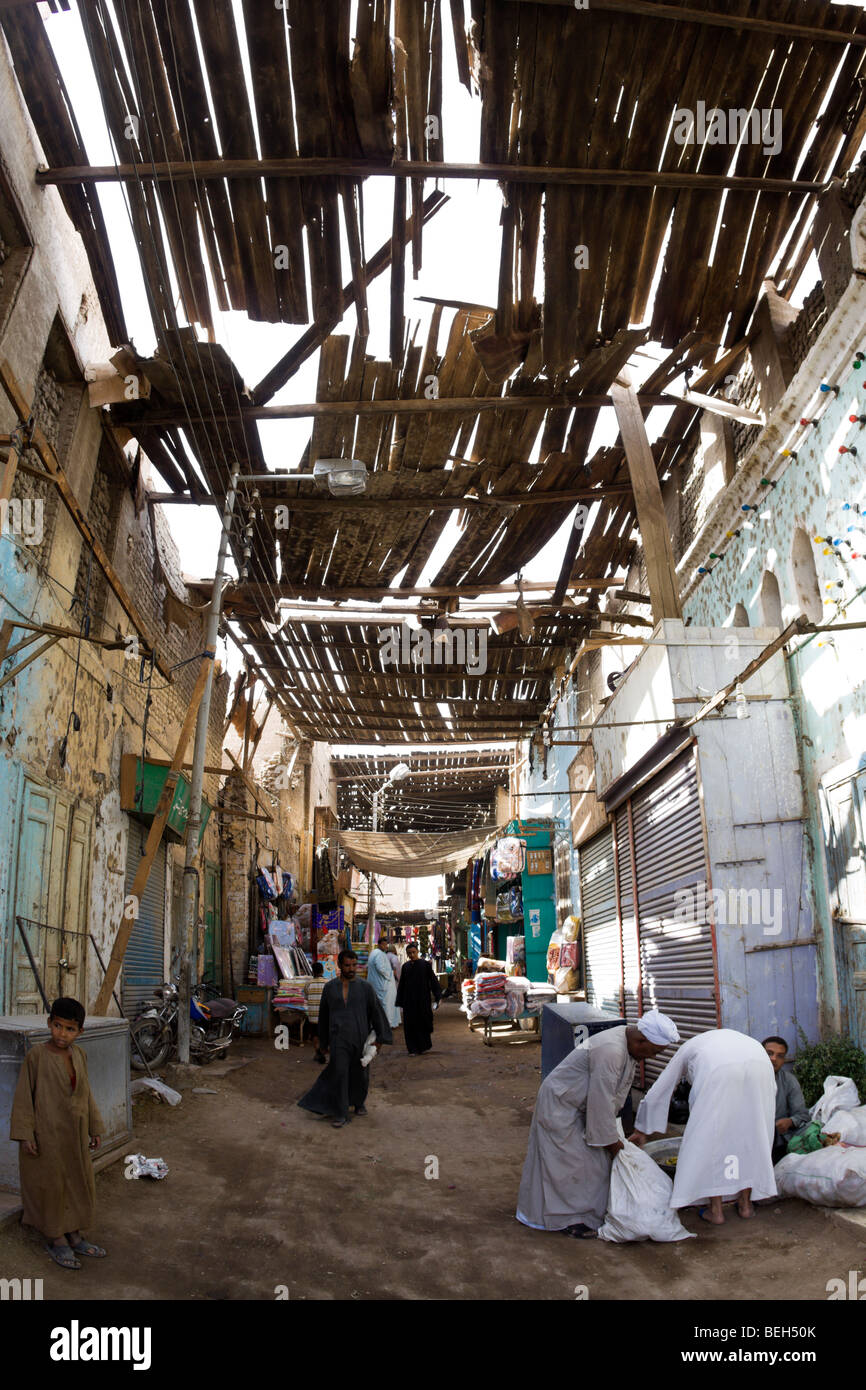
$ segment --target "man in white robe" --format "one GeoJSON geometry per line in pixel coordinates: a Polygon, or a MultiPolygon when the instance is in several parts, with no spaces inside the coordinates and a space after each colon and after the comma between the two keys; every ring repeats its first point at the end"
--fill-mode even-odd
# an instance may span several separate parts
{"type": "Polygon", "coordinates": [[[603,1221],[607,1210],[612,1159],[622,1146],[616,1119],[630,1092],[637,1060],[654,1057],[680,1038],[672,1021],[654,1010],[640,1018],[637,1027],[619,1025],[596,1034],[576,1048],[542,1082],[536,1102],[517,1204],[517,1220],[535,1229],[561,1231],[579,1238],[594,1236],[603,1221]]]}
{"type": "Polygon", "coordinates": [[[401,1026],[401,1011],[396,1007],[397,986],[389,957],[381,945],[377,945],[369,956],[367,970],[367,979],[374,989],[387,1020],[391,1028],[401,1026]]]}
{"type": "Polygon", "coordinates": [[[761,1043],[735,1030],[717,1029],[702,1033],[683,1044],[639,1105],[632,1141],[642,1145],[650,1134],[667,1132],[670,1098],[681,1079],[690,1082],[689,1115],[677,1161],[671,1206],[678,1209],[708,1198],[709,1211],[699,1213],[711,1224],[723,1224],[722,1197],[736,1196],[739,1215],[747,1219],[755,1215],[752,1200],[778,1195],[771,1159],[775,1119],[776,1086],[774,1069],[761,1043]]]}

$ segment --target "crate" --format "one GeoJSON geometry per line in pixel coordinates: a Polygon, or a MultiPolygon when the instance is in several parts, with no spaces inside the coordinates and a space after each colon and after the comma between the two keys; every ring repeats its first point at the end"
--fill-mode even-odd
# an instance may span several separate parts
{"type": "Polygon", "coordinates": [[[238,1004],[246,1005],[247,1011],[241,1023],[241,1033],[246,1036],[255,1037],[273,1036],[274,1027],[273,1013],[271,1003],[274,991],[271,987],[253,986],[242,986],[236,990],[238,1004]]]}

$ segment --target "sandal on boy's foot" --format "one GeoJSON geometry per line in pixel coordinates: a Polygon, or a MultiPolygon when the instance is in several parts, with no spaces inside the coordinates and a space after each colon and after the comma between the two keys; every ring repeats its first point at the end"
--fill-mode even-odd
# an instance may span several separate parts
{"type": "Polygon", "coordinates": [[[595,1230],[582,1223],[576,1223],[563,1229],[563,1233],[572,1237],[581,1239],[596,1238],[597,1234],[595,1230]]]}
{"type": "Polygon", "coordinates": [[[339,1117],[332,1120],[332,1127],[338,1128],[343,1127],[350,1122],[350,1117],[339,1117]]]}
{"type": "Polygon", "coordinates": [[[88,1256],[98,1258],[106,1257],[106,1250],[82,1238],[78,1243],[69,1246],[74,1254],[88,1256]]]}
{"type": "Polygon", "coordinates": [[[368,1113],[366,1106],[362,1104],[362,1105],[355,1107],[355,1114],[358,1116],[366,1116],[368,1113]]]}
{"type": "Polygon", "coordinates": [[[68,1269],[80,1269],[81,1265],[80,1261],[76,1259],[72,1251],[71,1247],[67,1244],[58,1245],[46,1244],[44,1248],[51,1258],[61,1267],[68,1269]]]}

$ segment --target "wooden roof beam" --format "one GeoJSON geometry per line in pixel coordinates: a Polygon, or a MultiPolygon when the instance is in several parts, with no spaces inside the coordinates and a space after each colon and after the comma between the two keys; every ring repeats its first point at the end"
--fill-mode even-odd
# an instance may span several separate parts
{"type": "MultiPolygon", "coordinates": [[[[295,158],[235,159],[159,162],[136,164],[60,166],[36,169],[35,182],[42,186],[77,184],[205,181],[209,179],[314,178],[364,179],[369,177],[483,180],[509,183],[578,186],[657,187],[698,191],[734,190],[787,195],[791,193],[821,193],[826,185],[813,181],[753,176],[713,175],[674,170],[635,170],[443,161],[401,160],[390,162],[375,159],[336,157],[301,157],[295,158]]],[[[846,36],[845,42],[857,42],[859,38],[846,36]]]]}
{"type": "MultiPolygon", "coordinates": [[[[317,496],[303,497],[279,496],[261,497],[262,508],[287,507],[290,512],[325,512],[367,510],[377,511],[469,511],[488,509],[571,504],[580,501],[601,501],[611,496],[632,496],[631,485],[604,485],[600,487],[562,491],[497,494],[487,494],[476,497],[400,495],[380,498],[367,496],[347,497],[317,496]]],[[[221,499],[194,497],[184,492],[150,493],[146,499],[149,505],[164,504],[224,505],[221,499]]],[[[292,482],[291,475],[274,475],[274,480],[292,482]]]]}
{"type": "MultiPolygon", "coordinates": [[[[638,15],[644,17],[739,30],[749,30],[785,38],[798,38],[842,44],[866,45],[866,34],[856,34],[844,31],[792,23],[782,19],[757,18],[675,5],[656,3],[652,0],[590,0],[589,8],[593,11],[609,12],[638,15]]],[[[574,0],[523,0],[523,2],[542,6],[575,9],[574,0]]]]}
{"type": "Polygon", "coordinates": [[[665,510],[655,461],[636,394],[629,381],[628,373],[623,372],[611,388],[622,439],[635,496],[635,508],[642,541],[654,622],[667,618],[681,618],[682,614],[670,530],[665,510]]]}
{"type": "MultiPolygon", "coordinates": [[[[543,411],[555,409],[598,409],[613,404],[611,396],[604,394],[583,394],[563,392],[558,394],[421,398],[321,401],[235,408],[227,400],[220,408],[219,426],[234,421],[242,421],[351,416],[426,415],[454,413],[473,415],[491,411],[543,411]]],[[[189,424],[186,408],[139,413],[134,420],[128,417],[129,407],[122,407],[115,423],[126,424],[133,429],[170,427],[189,424]]],[[[664,393],[641,393],[637,397],[642,407],[684,405],[684,398],[664,393]]],[[[292,481],[292,474],[272,474],[272,481],[292,481]]]]}

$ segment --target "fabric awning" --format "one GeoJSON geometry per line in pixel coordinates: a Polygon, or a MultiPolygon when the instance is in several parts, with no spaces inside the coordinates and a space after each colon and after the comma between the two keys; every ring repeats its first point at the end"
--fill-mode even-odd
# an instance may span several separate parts
{"type": "Polygon", "coordinates": [[[494,827],[489,826],[467,831],[432,834],[339,831],[339,843],[358,869],[399,878],[423,877],[461,869],[489,837],[494,827]]]}

